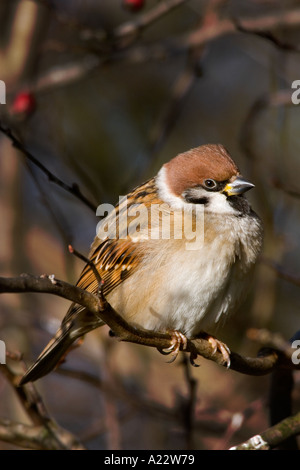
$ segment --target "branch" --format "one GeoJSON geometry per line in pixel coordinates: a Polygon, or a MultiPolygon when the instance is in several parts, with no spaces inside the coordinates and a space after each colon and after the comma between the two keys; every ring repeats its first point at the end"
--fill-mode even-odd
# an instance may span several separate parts
{"type": "Polygon", "coordinates": [[[32,426],[17,422],[13,422],[8,420],[0,420],[0,440],[28,449],[41,450],[84,450],[83,446],[79,444],[77,440],[67,431],[60,428],[53,421],[51,425],[52,429],[51,432],[43,426],[32,426]],[[60,438],[68,442],[68,444],[63,445],[55,439],[53,437],[53,432],[58,433],[59,430],[60,438]]]}
{"type": "MultiPolygon", "coordinates": [[[[192,53],[188,54],[186,67],[178,76],[175,80],[169,93],[170,98],[166,108],[163,108],[158,118],[150,132],[149,151],[151,157],[157,153],[174,127],[189,96],[201,75],[201,62],[203,54],[205,50],[202,46],[192,51],[192,53]]],[[[201,19],[201,29],[212,27],[210,26],[219,22],[219,10],[228,0],[210,0],[207,5],[201,19]]]]}
{"type": "Polygon", "coordinates": [[[170,92],[170,99],[165,109],[163,109],[150,132],[149,147],[149,152],[151,157],[159,151],[166,138],[173,128],[177,121],[180,115],[188,96],[189,96],[199,77],[197,71],[196,62],[194,66],[188,65],[185,70],[179,74],[174,83],[170,92]]]}
{"type": "Polygon", "coordinates": [[[154,7],[150,10],[139,16],[137,20],[132,21],[124,23],[115,29],[113,33],[113,37],[117,39],[123,38],[127,36],[134,36],[138,34],[174,9],[180,6],[189,0],[166,0],[160,2],[154,7]]]}
{"type": "Polygon", "coordinates": [[[262,260],[264,264],[265,264],[272,269],[277,273],[279,277],[299,287],[300,287],[300,278],[293,275],[284,270],[284,268],[274,261],[266,258],[263,258],[262,260]]]}
{"type": "MultiPolygon", "coordinates": [[[[182,38],[184,46],[190,48],[198,47],[225,34],[240,32],[258,34],[262,35],[263,31],[268,33],[273,30],[275,31],[280,27],[286,27],[293,28],[300,25],[300,8],[295,8],[286,12],[280,11],[272,14],[268,14],[255,18],[250,18],[244,17],[232,19],[226,18],[215,23],[210,27],[199,28],[188,35],[184,38],[182,38]]],[[[271,39],[270,34],[266,38],[271,39]]],[[[275,45],[279,45],[278,41],[275,45]]]]}
{"type": "Polygon", "coordinates": [[[10,91],[14,91],[21,81],[33,79],[33,73],[36,69],[37,63],[37,57],[40,45],[45,36],[49,19],[48,11],[44,8],[32,2],[18,1],[10,12],[5,15],[1,29],[0,65],[1,75],[1,79],[7,83],[10,91]],[[4,23],[6,32],[3,36],[4,23]]]}
{"type": "Polygon", "coordinates": [[[291,89],[287,88],[273,93],[268,93],[264,94],[254,101],[241,127],[239,134],[239,143],[241,148],[245,154],[248,159],[256,160],[257,157],[253,149],[253,136],[254,126],[258,121],[258,119],[262,112],[263,112],[269,108],[275,108],[283,106],[293,106],[291,98],[291,89]]]}
{"type": "Polygon", "coordinates": [[[191,371],[191,366],[188,361],[185,355],[183,357],[183,361],[185,380],[188,387],[188,393],[187,397],[183,397],[179,396],[177,400],[178,402],[178,415],[182,417],[184,427],[185,435],[186,449],[194,449],[193,433],[195,426],[196,405],[197,401],[197,380],[192,376],[191,371]]]}
{"type": "MultiPolygon", "coordinates": [[[[48,276],[35,277],[27,274],[24,274],[19,277],[13,278],[0,277],[0,293],[15,293],[36,292],[53,294],[68,299],[85,307],[93,314],[100,317],[111,329],[120,341],[130,342],[156,348],[161,351],[172,347],[172,335],[166,332],[155,332],[136,327],[126,322],[124,318],[116,312],[103,296],[99,297],[78,287],[54,278],[54,275],[48,276]]],[[[243,357],[236,353],[231,352],[230,357],[231,362],[230,369],[249,375],[263,375],[269,373],[278,367],[282,367],[294,369],[300,369],[300,365],[293,364],[290,357],[282,352],[264,348],[258,354],[256,358],[243,357]]],[[[219,351],[215,352],[210,342],[206,338],[198,337],[193,339],[188,340],[184,351],[190,353],[191,363],[195,360],[198,354],[221,365],[226,366],[223,356],[219,351]]]]}
{"type": "Polygon", "coordinates": [[[271,427],[260,434],[254,436],[245,442],[233,447],[229,450],[268,450],[274,448],[289,438],[298,435],[300,432],[300,412],[295,415],[287,418],[283,420],[274,426],[271,427]]]}
{"type": "MultiPolygon", "coordinates": [[[[103,393],[112,397],[116,400],[120,400],[122,403],[126,403],[128,407],[140,413],[141,412],[154,419],[178,425],[182,425],[182,409],[173,405],[169,407],[155,402],[148,397],[141,396],[141,394],[134,391],[120,380],[115,383],[104,380],[85,371],[81,370],[66,369],[65,367],[60,367],[55,371],[60,375],[73,379],[82,381],[99,390],[103,393]]],[[[194,428],[203,432],[211,434],[215,434],[224,431],[228,425],[228,418],[212,412],[211,409],[208,413],[202,412],[197,413],[197,417],[194,422],[194,428]]]]}
{"type": "Polygon", "coordinates": [[[280,190],[286,194],[290,196],[295,198],[300,199],[300,191],[291,189],[285,185],[281,183],[278,179],[273,179],[273,181],[272,182],[275,188],[280,190]]]}
{"type": "MultiPolygon", "coordinates": [[[[174,38],[169,38],[164,45],[161,41],[145,46],[134,46],[135,39],[139,37],[139,33],[159,19],[174,8],[183,4],[187,0],[170,0],[163,2],[159,2],[157,6],[141,15],[135,21],[123,23],[108,34],[98,29],[94,31],[75,23],[79,37],[83,43],[86,57],[66,65],[55,67],[34,80],[27,88],[34,92],[58,86],[64,86],[89,74],[104,64],[122,60],[137,62],[147,62],[151,60],[160,60],[180,54],[184,54],[207,44],[224,35],[232,33],[249,33],[258,35],[265,39],[270,40],[278,47],[298,50],[296,46],[283,44],[275,37],[271,35],[270,31],[276,32],[279,27],[294,28],[300,25],[300,8],[295,8],[285,12],[280,11],[275,13],[267,14],[254,18],[243,17],[232,19],[228,18],[220,19],[215,15],[212,22],[206,22],[187,34],[174,38]]],[[[65,50],[65,44],[60,44],[60,49],[65,50]]]]}
{"type": "MultiPolygon", "coordinates": [[[[25,425],[21,423],[13,422],[6,420],[0,420],[0,440],[31,449],[53,450],[83,450],[84,448],[74,435],[59,426],[49,415],[41,397],[32,383],[22,387],[18,387],[19,379],[18,375],[9,368],[8,365],[1,365],[1,371],[14,390],[20,403],[33,425],[25,425]]],[[[7,353],[7,357],[22,363],[24,371],[25,369],[25,364],[23,364],[20,355],[7,353]]]]}
{"type": "Polygon", "coordinates": [[[281,335],[277,333],[273,333],[268,330],[263,328],[259,329],[254,328],[250,328],[247,332],[247,336],[253,341],[258,342],[261,346],[272,348],[283,353],[289,358],[296,350],[291,346],[291,342],[295,339],[300,339],[300,331],[296,332],[293,338],[290,342],[285,340],[281,335]]]}
{"type": "Polygon", "coordinates": [[[56,176],[41,163],[32,153],[28,151],[25,147],[13,134],[10,129],[6,128],[0,123],[0,131],[4,134],[11,140],[13,147],[17,148],[23,155],[44,173],[48,178],[50,182],[52,182],[62,188],[66,191],[70,193],[82,202],[88,207],[96,214],[97,207],[83,195],[79,187],[76,183],[69,185],[56,176]]]}
{"type": "MultiPolygon", "coordinates": [[[[275,425],[284,419],[292,415],[292,396],[294,385],[293,371],[291,369],[277,368],[272,372],[270,386],[269,397],[268,401],[269,405],[270,424],[275,425]]],[[[300,340],[300,330],[287,342],[281,335],[272,333],[265,329],[248,329],[248,335],[252,340],[257,341],[262,345],[267,345],[285,353],[292,356],[296,349],[290,346],[294,343],[294,340],[300,340]]],[[[294,450],[298,449],[296,440],[293,436],[288,438],[278,447],[282,450],[294,450]]]]}
{"type": "Polygon", "coordinates": [[[276,30],[281,27],[285,26],[291,28],[299,26],[300,22],[300,9],[298,8],[287,10],[282,10],[278,9],[277,13],[267,14],[257,18],[242,18],[236,21],[237,25],[242,28],[248,32],[257,32],[259,33],[264,30],[270,31],[271,30],[276,30]]]}
{"type": "MultiPolygon", "coordinates": [[[[269,406],[270,424],[275,425],[284,419],[292,415],[292,395],[294,387],[294,379],[292,370],[278,369],[272,373],[271,380],[269,398],[269,406]]],[[[280,443],[280,450],[298,450],[297,441],[294,436],[287,439],[285,439],[283,443],[280,443]]]]}
{"type": "MultiPolygon", "coordinates": [[[[14,389],[18,399],[21,404],[22,404],[23,408],[33,424],[37,426],[43,426],[47,427],[48,423],[51,421],[41,397],[32,383],[25,387],[18,387],[18,376],[6,365],[2,365],[1,370],[2,374],[5,376],[7,380],[14,389]]],[[[24,372],[26,369],[25,364],[23,364],[24,372]]]]}
{"type": "Polygon", "coordinates": [[[33,81],[27,88],[29,90],[35,93],[40,92],[44,92],[55,87],[61,87],[80,80],[92,72],[101,65],[103,61],[100,58],[93,54],[89,54],[77,61],[70,62],[62,66],[55,66],[42,74],[33,81]]]}
{"type": "MultiPolygon", "coordinates": [[[[107,57],[111,61],[112,57],[116,58],[116,54],[125,49],[138,38],[140,33],[148,27],[176,8],[187,2],[189,0],[167,0],[160,2],[150,10],[140,15],[135,20],[121,24],[108,34],[104,31],[94,30],[88,29],[85,25],[84,27],[76,21],[60,17],[62,16],[57,17],[58,21],[65,27],[66,25],[75,28],[79,31],[79,37],[86,45],[92,45],[84,48],[90,54],[76,62],[73,62],[63,66],[55,67],[51,69],[35,79],[28,89],[35,92],[43,91],[53,87],[66,85],[74,81],[79,80],[107,62],[107,57]]],[[[65,51],[65,44],[59,44],[59,49],[65,51]]]]}

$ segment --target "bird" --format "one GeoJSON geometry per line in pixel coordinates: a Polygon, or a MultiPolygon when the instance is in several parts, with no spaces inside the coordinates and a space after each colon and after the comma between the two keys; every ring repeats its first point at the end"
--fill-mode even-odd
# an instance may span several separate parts
{"type": "MultiPolygon", "coordinates": [[[[147,330],[172,332],[173,341],[168,352],[178,352],[181,344],[184,350],[187,340],[207,331],[214,347],[219,348],[226,357],[226,346],[209,333],[218,325],[222,325],[239,306],[246,296],[263,244],[263,225],[261,219],[253,210],[245,194],[255,185],[242,176],[239,169],[224,146],[220,144],[206,144],[179,154],[163,165],[157,174],[122,198],[97,226],[97,233],[90,250],[89,257],[76,285],[92,293],[97,293],[99,285],[95,270],[99,273],[103,286],[103,293],[111,306],[128,322],[147,330]]],[[[22,378],[19,385],[36,380],[52,371],[59,364],[74,342],[90,331],[103,325],[103,321],[84,307],[73,303],[67,312],[56,334],[22,378]]]]}

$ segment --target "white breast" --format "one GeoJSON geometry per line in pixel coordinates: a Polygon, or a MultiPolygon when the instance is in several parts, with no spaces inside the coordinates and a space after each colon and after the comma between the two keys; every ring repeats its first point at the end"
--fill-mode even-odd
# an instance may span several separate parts
{"type": "Polygon", "coordinates": [[[205,235],[204,242],[198,250],[186,250],[184,240],[161,240],[148,242],[147,249],[147,255],[143,263],[132,275],[110,294],[108,299],[120,314],[129,320],[145,328],[154,330],[175,329],[180,331],[188,336],[194,335],[202,329],[208,329],[233,310],[241,298],[245,288],[249,283],[248,276],[254,264],[261,247],[261,230],[259,220],[254,216],[239,217],[231,216],[216,221],[217,215],[207,215],[205,223],[205,235]]]}

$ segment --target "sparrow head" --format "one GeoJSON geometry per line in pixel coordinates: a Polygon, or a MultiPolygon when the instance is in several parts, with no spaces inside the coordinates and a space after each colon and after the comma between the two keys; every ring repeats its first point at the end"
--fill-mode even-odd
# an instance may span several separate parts
{"type": "Polygon", "coordinates": [[[217,213],[234,213],[249,212],[250,208],[249,204],[243,196],[245,192],[254,187],[252,183],[243,178],[240,173],[238,168],[226,150],[222,145],[204,145],[184,153],[180,154],[164,165],[159,172],[157,178],[157,186],[159,195],[163,201],[169,204],[172,209],[183,209],[192,204],[203,204],[206,210],[217,213]]]}

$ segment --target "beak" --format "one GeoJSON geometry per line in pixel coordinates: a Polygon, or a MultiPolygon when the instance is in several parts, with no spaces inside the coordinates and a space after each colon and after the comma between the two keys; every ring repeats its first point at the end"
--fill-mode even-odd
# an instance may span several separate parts
{"type": "Polygon", "coordinates": [[[253,188],[255,185],[243,178],[238,176],[233,182],[228,183],[225,187],[223,191],[225,193],[229,196],[240,195],[253,188]]]}

